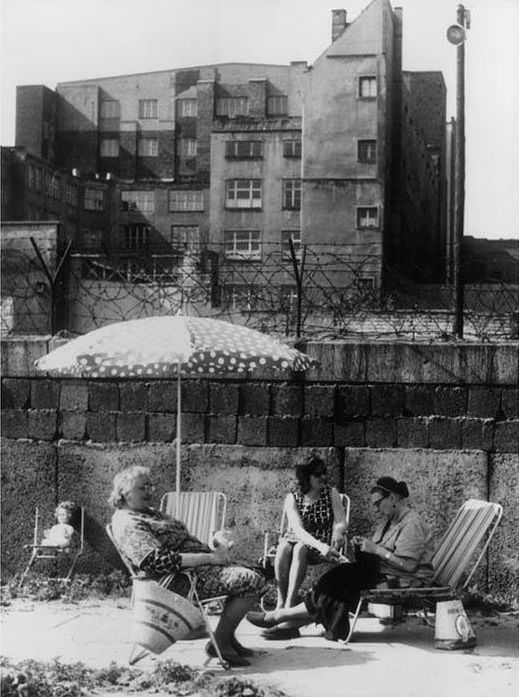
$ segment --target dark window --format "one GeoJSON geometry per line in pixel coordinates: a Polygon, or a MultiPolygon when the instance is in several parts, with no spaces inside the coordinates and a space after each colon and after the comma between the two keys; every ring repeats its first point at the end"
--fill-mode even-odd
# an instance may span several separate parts
{"type": "Polygon", "coordinates": [[[368,163],[372,164],[376,163],[377,155],[376,144],[376,140],[358,140],[358,161],[362,163],[368,163]]]}
{"type": "Polygon", "coordinates": [[[226,158],[244,159],[251,158],[262,158],[262,141],[242,140],[226,141],[226,158]]]}
{"type": "Polygon", "coordinates": [[[287,158],[301,158],[302,152],[302,144],[300,140],[291,140],[289,141],[285,141],[283,145],[283,156],[287,158]]]}

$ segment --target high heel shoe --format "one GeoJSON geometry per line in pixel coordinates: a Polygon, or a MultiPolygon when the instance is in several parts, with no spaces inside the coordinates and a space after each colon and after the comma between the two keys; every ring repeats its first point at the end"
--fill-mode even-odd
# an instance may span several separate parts
{"type": "Polygon", "coordinates": [[[242,645],[234,636],[231,640],[231,647],[235,650],[237,654],[243,657],[251,657],[254,655],[254,651],[251,649],[242,645]]]}
{"type": "MultiPolygon", "coordinates": [[[[222,658],[229,666],[234,667],[243,667],[250,666],[250,662],[243,657],[237,653],[230,653],[221,651],[222,658]]],[[[209,658],[218,658],[218,656],[214,646],[210,641],[205,648],[206,653],[209,658]]]]}

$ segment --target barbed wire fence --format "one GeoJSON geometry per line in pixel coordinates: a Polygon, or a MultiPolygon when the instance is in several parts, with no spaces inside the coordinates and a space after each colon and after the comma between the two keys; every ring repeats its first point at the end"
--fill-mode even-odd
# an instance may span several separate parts
{"type": "MultiPolygon", "coordinates": [[[[409,263],[392,265],[383,262],[376,249],[363,244],[342,249],[329,245],[282,246],[275,244],[238,251],[212,244],[208,249],[184,249],[174,253],[148,249],[145,253],[102,254],[71,250],[62,261],[59,277],[43,267],[33,248],[2,257],[2,334],[79,334],[112,322],[154,315],[182,313],[224,319],[284,337],[320,340],[363,339],[452,340],[453,311],[452,287],[444,283],[422,282],[418,279],[430,278],[430,268],[443,268],[431,260],[427,271],[409,263]]],[[[518,284],[501,282],[465,285],[464,338],[473,341],[499,341],[517,339],[518,284]]]]}

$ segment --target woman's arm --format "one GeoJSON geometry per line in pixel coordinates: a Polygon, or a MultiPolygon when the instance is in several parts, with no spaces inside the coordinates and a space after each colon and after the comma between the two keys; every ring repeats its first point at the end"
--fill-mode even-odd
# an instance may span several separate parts
{"type": "Polygon", "coordinates": [[[333,546],[338,547],[342,546],[344,542],[344,537],[348,527],[348,524],[346,520],[346,514],[341,497],[337,490],[332,486],[331,493],[331,498],[333,517],[332,539],[331,541],[333,546]]]}
{"type": "Polygon", "coordinates": [[[353,541],[360,545],[361,551],[372,554],[380,558],[386,564],[405,573],[414,573],[418,565],[417,560],[408,557],[400,556],[380,545],[366,538],[358,537],[353,541]]]}
{"type": "Polygon", "coordinates": [[[139,569],[154,576],[160,576],[168,574],[177,573],[183,569],[194,568],[204,565],[225,565],[229,560],[229,554],[227,548],[221,547],[210,552],[179,553],[169,545],[165,545],[156,548],[149,552],[139,565],[139,569]]]}

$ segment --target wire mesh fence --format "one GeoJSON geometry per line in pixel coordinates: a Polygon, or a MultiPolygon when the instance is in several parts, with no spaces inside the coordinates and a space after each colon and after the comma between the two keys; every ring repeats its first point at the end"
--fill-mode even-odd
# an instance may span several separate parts
{"type": "MultiPolygon", "coordinates": [[[[44,272],[33,249],[20,250],[3,261],[2,290],[2,334],[83,333],[108,323],[153,315],[182,313],[220,318],[281,336],[336,340],[352,338],[363,339],[447,340],[452,338],[453,314],[453,289],[445,283],[420,282],[420,278],[431,278],[430,270],[435,267],[441,275],[442,264],[429,264],[426,272],[407,263],[389,265],[383,261],[377,249],[361,245],[344,249],[329,245],[309,245],[297,248],[275,245],[232,251],[212,244],[210,250],[188,249],[166,253],[162,250],[111,254],[70,252],[56,279],[44,272]]],[[[517,339],[518,284],[498,281],[466,285],[464,289],[464,339],[478,341],[497,341],[517,339]]]]}

